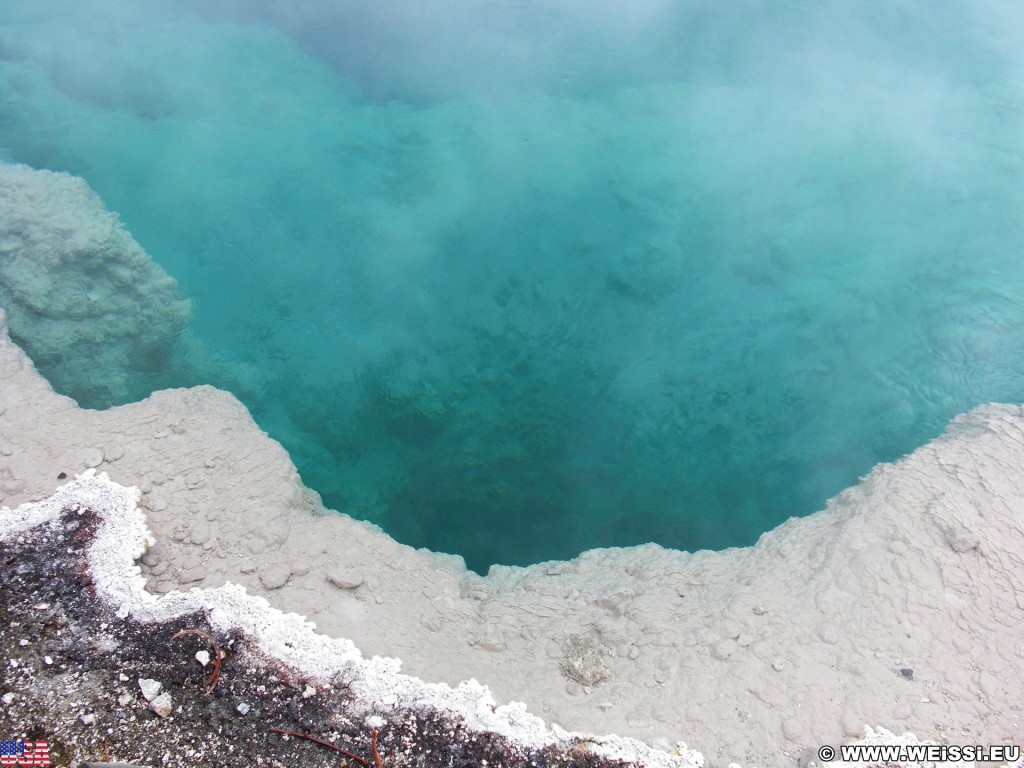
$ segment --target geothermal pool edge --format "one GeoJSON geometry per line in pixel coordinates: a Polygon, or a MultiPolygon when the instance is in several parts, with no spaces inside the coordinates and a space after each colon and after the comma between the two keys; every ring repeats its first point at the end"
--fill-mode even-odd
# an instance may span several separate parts
{"type": "Polygon", "coordinates": [[[460,559],[399,545],[374,526],[320,508],[316,495],[305,489],[283,449],[262,433],[235,398],[209,387],[158,392],[140,403],[90,412],[54,392],[4,330],[0,345],[3,502],[9,509],[52,497],[68,479],[95,468],[120,485],[139,488],[141,509],[157,543],[142,556],[142,571],[154,595],[237,584],[282,610],[307,616],[325,636],[350,639],[364,656],[401,658],[403,672],[433,684],[480,680],[499,702],[523,701],[531,714],[573,731],[621,734],[670,753],[680,740],[703,753],[710,764],[778,765],[805,760],[820,746],[859,736],[867,724],[946,743],[1011,743],[1021,732],[1022,695],[1015,674],[1024,661],[1016,630],[1024,614],[1015,585],[1024,581],[1024,526],[1016,513],[1024,496],[1024,416],[1018,406],[987,405],[955,420],[945,435],[894,464],[880,466],[818,514],[786,522],[750,548],[689,554],[648,546],[585,552],[576,560],[494,570],[485,578],[464,570],[460,559]]]}

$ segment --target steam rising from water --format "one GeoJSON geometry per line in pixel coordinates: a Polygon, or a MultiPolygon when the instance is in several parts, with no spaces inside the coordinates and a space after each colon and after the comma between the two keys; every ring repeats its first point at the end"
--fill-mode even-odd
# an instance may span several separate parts
{"type": "Polygon", "coordinates": [[[880,3],[540,2],[114,2],[7,2],[0,9],[0,146],[10,159],[83,175],[197,304],[190,332],[208,352],[177,361],[176,382],[213,381],[234,390],[292,454],[305,480],[339,510],[376,521],[405,542],[464,554],[472,567],[572,556],[586,547],[655,542],[688,549],[746,544],[791,514],[809,513],[877,462],[897,457],[938,432],[950,417],[982,401],[1022,399],[1022,95],[1024,14],[1012,3],[880,3]]]}

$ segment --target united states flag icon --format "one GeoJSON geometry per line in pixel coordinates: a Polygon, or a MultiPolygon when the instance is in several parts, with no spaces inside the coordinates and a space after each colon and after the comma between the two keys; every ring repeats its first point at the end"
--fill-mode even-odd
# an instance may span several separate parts
{"type": "Polygon", "coordinates": [[[25,740],[5,740],[0,743],[0,766],[35,766],[50,767],[48,742],[40,740],[35,741],[25,740]]]}

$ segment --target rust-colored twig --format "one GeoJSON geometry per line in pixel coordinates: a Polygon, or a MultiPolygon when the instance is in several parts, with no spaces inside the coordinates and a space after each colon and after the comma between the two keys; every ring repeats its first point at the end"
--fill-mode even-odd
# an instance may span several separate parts
{"type": "Polygon", "coordinates": [[[171,639],[176,639],[184,635],[191,634],[197,635],[206,639],[211,643],[214,653],[212,672],[207,677],[204,681],[204,696],[209,696],[217,685],[219,679],[221,668],[221,653],[217,642],[208,634],[199,630],[192,629],[180,630],[171,639]]]}
{"type": "Polygon", "coordinates": [[[359,762],[360,764],[369,768],[369,762],[363,758],[333,744],[315,737],[287,730],[271,727],[270,731],[310,741],[333,749],[342,754],[359,762]]]}
{"type": "Polygon", "coordinates": [[[375,768],[383,768],[383,762],[377,748],[377,742],[378,730],[371,730],[371,747],[372,753],[375,763],[375,768]]]}

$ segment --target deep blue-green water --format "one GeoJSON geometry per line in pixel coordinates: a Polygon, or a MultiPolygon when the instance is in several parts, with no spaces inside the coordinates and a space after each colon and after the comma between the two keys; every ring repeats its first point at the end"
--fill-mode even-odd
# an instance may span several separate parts
{"type": "MultiPolygon", "coordinates": [[[[195,304],[187,334],[203,352],[172,362],[171,383],[208,381],[234,390],[332,508],[377,523],[405,543],[461,554],[474,569],[570,557],[587,548],[648,542],[689,550],[748,544],[789,516],[813,512],[880,461],[893,460],[941,432],[948,419],[984,401],[1024,400],[1024,9],[1015,2],[556,0],[331,1],[5,0],[0,5],[0,158],[83,176],[195,304]]],[[[69,383],[62,387],[91,407],[111,404],[69,383]]]]}

